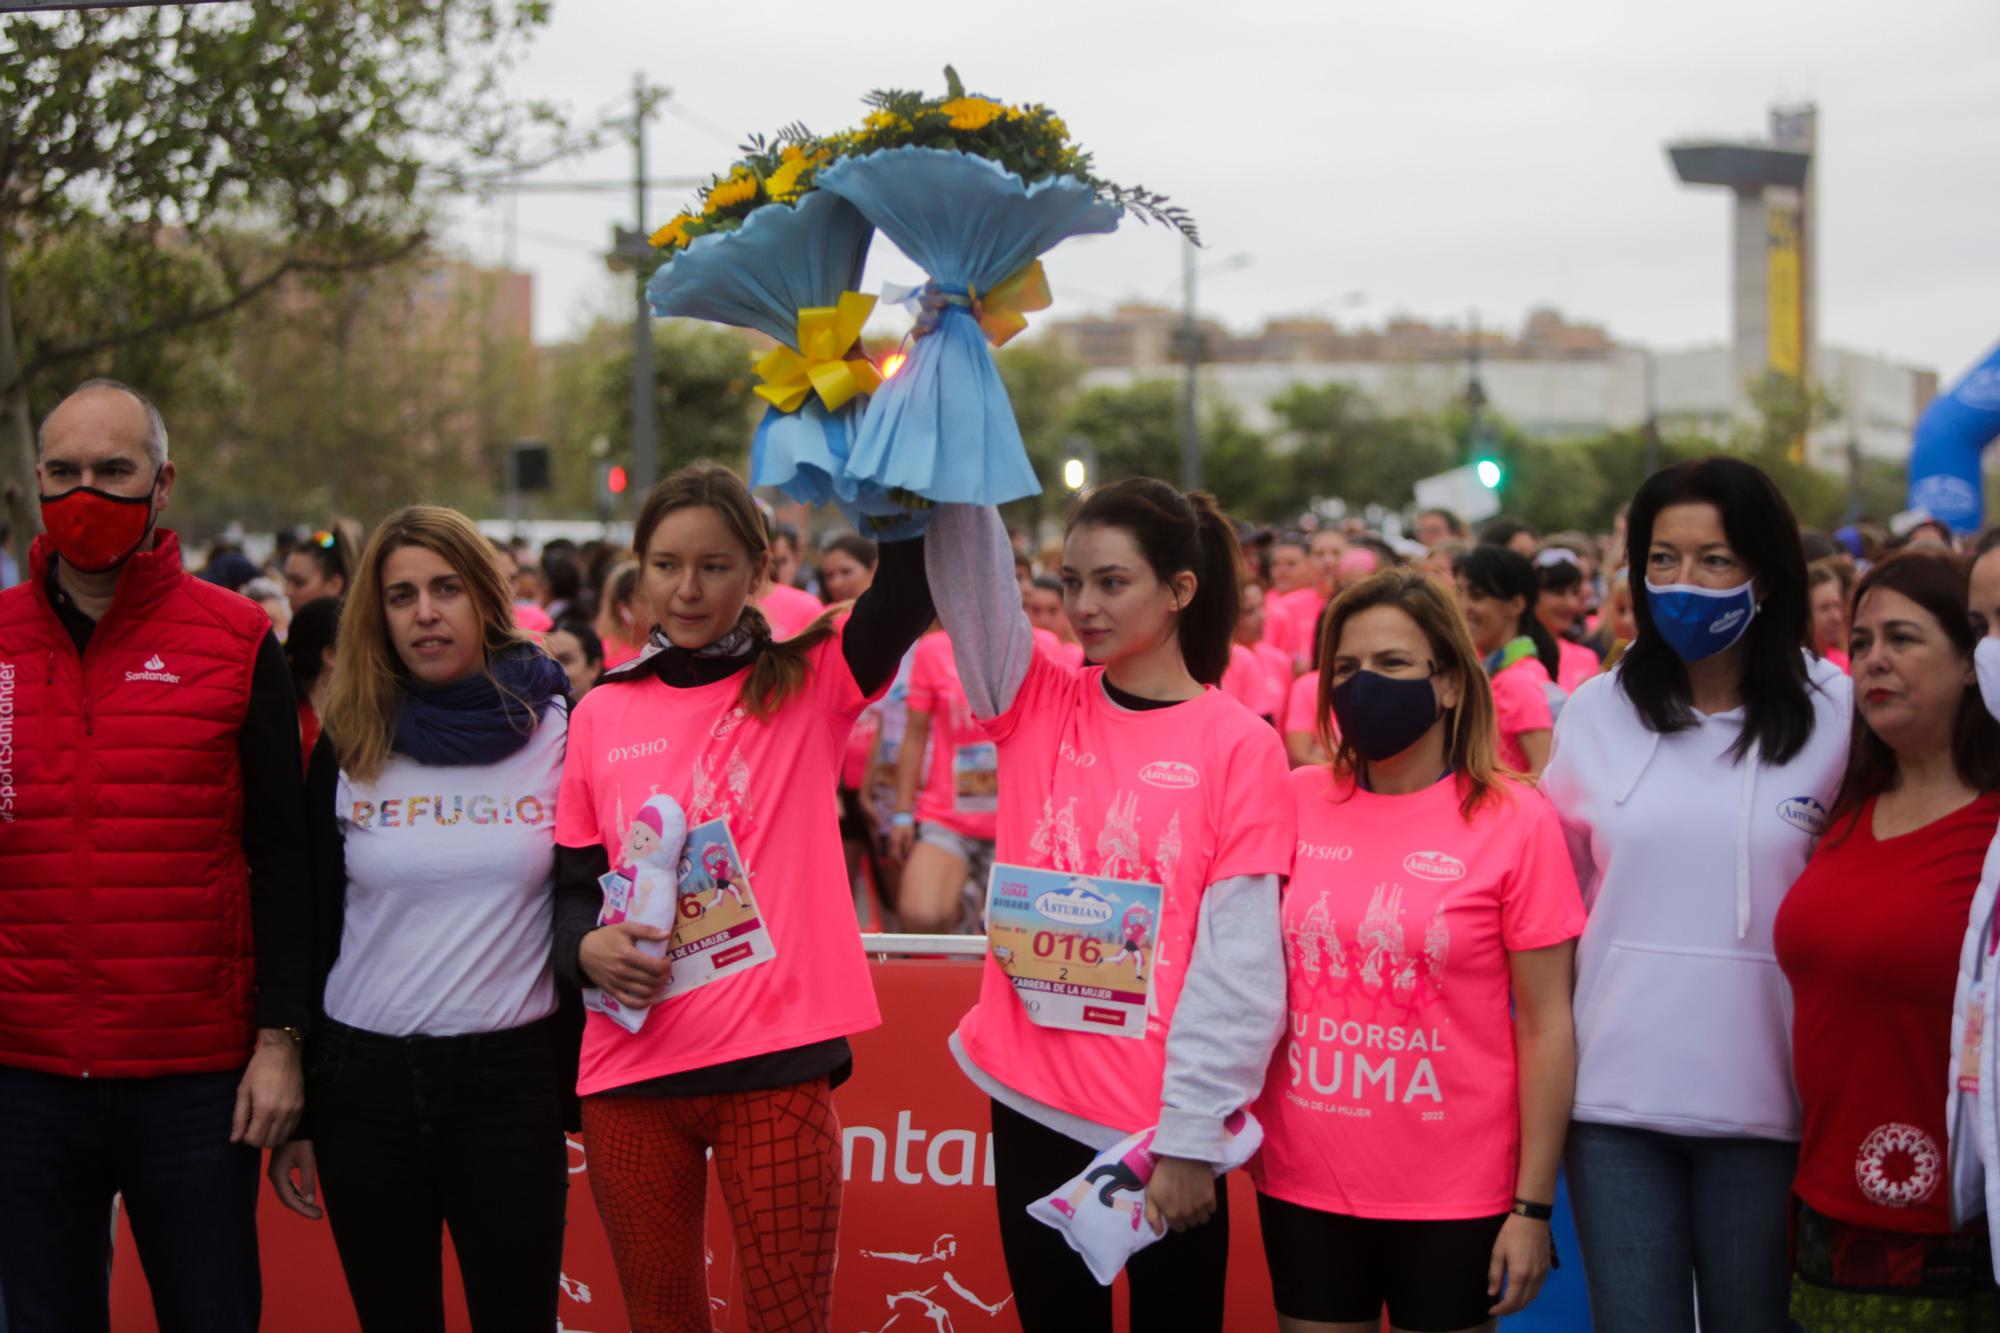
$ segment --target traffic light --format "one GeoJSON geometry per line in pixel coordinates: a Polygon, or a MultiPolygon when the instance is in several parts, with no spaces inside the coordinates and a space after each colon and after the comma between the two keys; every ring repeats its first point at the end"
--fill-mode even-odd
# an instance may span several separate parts
{"type": "Polygon", "coordinates": [[[596,465],[597,484],[595,497],[600,519],[608,522],[616,511],[619,498],[627,490],[628,482],[627,470],[624,466],[600,460],[596,465]]]}
{"type": "Polygon", "coordinates": [[[1501,485],[1504,475],[1503,467],[1494,457],[1482,456],[1475,461],[1475,473],[1480,484],[1488,490],[1497,490],[1501,485]]]}

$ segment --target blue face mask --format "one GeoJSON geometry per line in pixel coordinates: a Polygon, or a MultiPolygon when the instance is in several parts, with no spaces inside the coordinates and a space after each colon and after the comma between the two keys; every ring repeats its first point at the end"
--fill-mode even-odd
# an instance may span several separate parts
{"type": "Polygon", "coordinates": [[[1342,737],[1366,760],[1383,761],[1402,753],[1422,739],[1442,713],[1430,676],[1414,679],[1392,677],[1362,669],[1330,690],[1331,706],[1342,737]]]}
{"type": "Polygon", "coordinates": [[[1651,619],[1666,643],[1685,663],[1703,660],[1727,650],[1743,636],[1758,608],[1751,583],[1747,582],[1733,589],[1715,590],[1688,584],[1659,585],[1645,584],[1651,619]]]}

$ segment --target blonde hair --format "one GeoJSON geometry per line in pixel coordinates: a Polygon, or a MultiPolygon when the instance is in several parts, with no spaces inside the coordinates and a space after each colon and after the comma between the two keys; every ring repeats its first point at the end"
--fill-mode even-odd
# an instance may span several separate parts
{"type": "MultiPolygon", "coordinates": [[[[671,514],[684,508],[705,507],[715,512],[746,551],[754,571],[750,589],[753,595],[769,575],[769,533],[745,482],[730,468],[707,459],[679,469],[658,483],[646,497],[634,526],[633,549],[641,560],[654,529],[671,514]]],[[[833,633],[833,611],[824,612],[797,636],[778,642],[763,611],[746,601],[736,624],[764,644],[741,689],[740,703],[752,716],[764,721],[807,684],[809,652],[833,633]]]]}
{"type": "Polygon", "coordinates": [[[463,513],[442,506],[412,505],[394,512],[377,528],[362,555],[346,593],[338,635],[339,645],[322,726],[332,741],[342,769],[356,781],[370,781],[380,773],[392,750],[397,716],[409,674],[389,637],[381,588],[382,570],[391,553],[415,545],[436,552],[463,579],[479,620],[486,660],[515,647],[535,648],[533,640],[515,628],[511,597],[491,546],[463,513]]]}
{"type": "Polygon", "coordinates": [[[1461,813],[1468,820],[1503,780],[1527,781],[1526,777],[1503,768],[1499,762],[1497,716],[1490,681],[1455,600],[1434,579],[1412,569],[1390,569],[1349,587],[1331,603],[1325,615],[1316,661],[1320,672],[1316,704],[1316,735],[1336,775],[1357,781],[1362,761],[1348,739],[1333,735],[1332,696],[1334,685],[1332,664],[1346,621],[1377,606],[1393,606],[1408,616],[1426,636],[1433,662],[1433,678],[1456,674],[1460,682],[1460,703],[1445,712],[1448,763],[1462,792],[1461,813]]]}

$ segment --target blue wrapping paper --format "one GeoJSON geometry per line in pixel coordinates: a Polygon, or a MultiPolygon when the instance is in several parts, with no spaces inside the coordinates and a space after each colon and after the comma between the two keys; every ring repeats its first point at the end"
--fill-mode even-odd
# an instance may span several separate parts
{"type": "MultiPolygon", "coordinates": [[[[652,276],[647,293],[656,317],[681,316],[757,330],[798,351],[798,311],[831,305],[858,284],[873,230],[864,216],[842,198],[813,190],[794,205],[770,205],[752,212],[738,230],[702,236],[652,276]]],[[[830,415],[813,395],[795,413],[769,408],[757,427],[751,449],[750,484],[775,487],[797,502],[817,506],[835,499],[835,479],[844,472],[865,398],[830,415]]],[[[869,499],[888,513],[898,509],[871,492],[869,499]]]]}
{"type": "MultiPolygon", "coordinates": [[[[970,288],[984,293],[1069,236],[1115,231],[1123,209],[1098,200],[1088,185],[1069,176],[1028,183],[990,160],[951,150],[903,146],[840,161],[817,174],[817,192],[844,197],[930,276],[933,289],[963,298],[970,288]]],[[[987,340],[969,306],[947,304],[929,334],[914,339],[908,361],[874,396],[834,488],[841,497],[905,490],[939,502],[1000,504],[1040,492],[987,340]]]]}

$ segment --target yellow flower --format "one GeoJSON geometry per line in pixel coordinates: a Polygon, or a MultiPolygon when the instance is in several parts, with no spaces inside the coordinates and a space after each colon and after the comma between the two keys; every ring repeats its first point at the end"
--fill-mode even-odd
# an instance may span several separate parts
{"type": "Polygon", "coordinates": [[[787,163],[800,159],[803,154],[801,147],[795,143],[786,143],[781,152],[781,161],[787,163]]]}
{"type": "Polygon", "coordinates": [[[962,97],[943,103],[937,110],[949,118],[951,127],[958,130],[975,131],[983,128],[1003,114],[1005,109],[1002,105],[983,98],[973,97],[962,97]]]}
{"type": "Polygon", "coordinates": [[[720,182],[711,189],[704,204],[704,212],[708,214],[742,203],[753,201],[757,193],[757,180],[743,168],[737,168],[727,180],[720,182]]]}
{"type": "Polygon", "coordinates": [[[686,224],[696,220],[685,213],[680,213],[654,232],[649,239],[651,245],[658,248],[684,248],[692,242],[685,229],[686,224]]]}
{"type": "Polygon", "coordinates": [[[767,177],[765,183],[766,191],[773,201],[789,201],[799,193],[799,177],[817,162],[801,157],[793,156],[785,159],[781,166],[767,177]]]}
{"type": "Polygon", "coordinates": [[[910,130],[912,124],[903,117],[893,112],[884,109],[872,112],[865,118],[863,124],[867,130],[878,133],[891,133],[910,130]]]}
{"type": "Polygon", "coordinates": [[[1069,134],[1066,125],[1059,117],[1051,115],[1046,122],[1048,130],[1059,140],[1068,140],[1069,134]]]}

